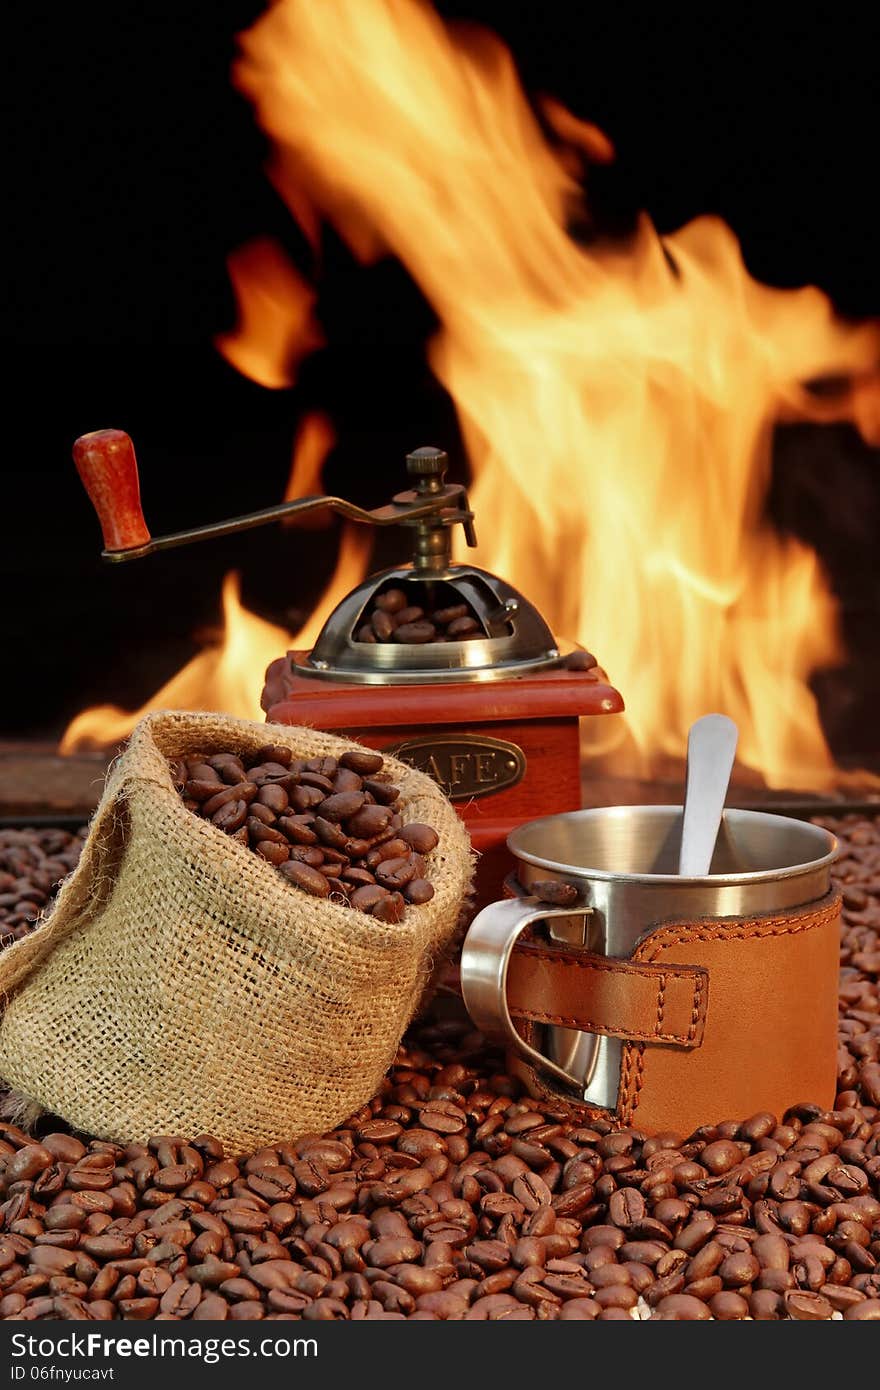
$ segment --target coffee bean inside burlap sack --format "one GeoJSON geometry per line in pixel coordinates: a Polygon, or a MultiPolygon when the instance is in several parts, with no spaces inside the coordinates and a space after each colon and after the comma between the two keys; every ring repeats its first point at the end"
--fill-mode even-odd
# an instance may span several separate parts
{"type": "Polygon", "coordinates": [[[173,785],[168,759],[192,752],[253,751],[268,743],[284,744],[295,757],[338,756],[353,744],[338,737],[304,728],[267,725],[211,714],[160,712],[141,720],[111,772],[77,868],[64,885],[47,920],[0,957],[0,989],[6,1000],[0,1027],[0,1071],[27,1112],[42,1108],[61,1116],[77,1129],[117,1141],[143,1141],[152,1134],[212,1132],[234,1153],[252,1149],[272,1139],[330,1128],[371,1097],[393,1057],[400,1038],[452,946],[472,875],[472,855],[464,826],[436,784],[425,775],[388,757],[406,820],[433,824],[440,842],[426,860],[435,895],[428,904],[408,907],[401,924],[384,925],[360,912],[300,893],[263,859],[184,807],[173,785]]]}

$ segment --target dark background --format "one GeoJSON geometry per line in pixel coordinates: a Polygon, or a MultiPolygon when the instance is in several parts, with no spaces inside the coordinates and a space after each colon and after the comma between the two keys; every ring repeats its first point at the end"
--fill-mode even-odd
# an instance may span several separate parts
{"type": "MultiPolygon", "coordinates": [[[[3,646],[7,659],[0,736],[55,736],[82,705],[106,699],[134,707],[196,650],[193,633],[217,623],[222,574],[240,568],[246,605],[279,623],[295,623],[333,567],[335,532],[262,531],[126,566],[102,567],[98,527],[69,460],[75,436],[112,423],[130,431],[138,445],[145,509],[154,534],[253,508],[281,498],[297,420],[318,405],[330,414],[339,440],[325,475],[329,487],[373,506],[396,488],[404,451],[426,441],[448,448],[458,477],[465,470],[451,405],[425,368],[422,346],[432,315],[401,269],[390,262],[363,269],[330,236],[318,308],[328,343],[290,391],[269,392],[240,377],[214,350],[211,338],[235,321],[224,259],[235,246],[260,233],[274,234],[304,266],[304,248],[285,209],[262,174],[265,144],[228,77],[237,33],[258,16],[259,3],[29,7],[14,19],[8,41],[6,318],[3,326],[6,397],[2,529],[3,646]]],[[[751,274],[777,286],[818,283],[848,316],[880,315],[874,168],[880,104],[875,63],[879,24],[836,10],[832,19],[784,24],[705,11],[699,25],[653,6],[618,6],[613,14],[573,2],[526,5],[473,0],[437,6],[446,15],[484,21],[510,43],[528,90],[549,92],[608,132],[619,150],[616,165],[595,174],[590,193],[600,226],[624,230],[640,206],[667,230],[703,211],[723,215],[740,237],[751,274]]],[[[848,427],[800,428],[780,434],[771,504],[777,522],[818,545],[840,596],[852,659],[846,675],[820,679],[824,719],[838,754],[877,757],[880,741],[872,715],[880,689],[880,582],[873,563],[880,512],[877,458],[848,427]]],[[[379,560],[393,562],[394,542],[384,541],[379,560]]]]}

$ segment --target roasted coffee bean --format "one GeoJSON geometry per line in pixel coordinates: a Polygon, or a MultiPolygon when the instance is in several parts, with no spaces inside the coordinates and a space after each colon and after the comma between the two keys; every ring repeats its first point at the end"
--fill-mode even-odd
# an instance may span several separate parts
{"type": "Polygon", "coordinates": [[[363,806],[347,821],[347,829],[349,834],[368,839],[383,832],[388,826],[392,816],[390,808],[377,804],[363,806]]]}
{"type": "Polygon", "coordinates": [[[205,801],[216,795],[223,784],[218,774],[214,774],[211,780],[195,778],[190,778],[185,782],[182,790],[185,797],[201,802],[205,801]]]}
{"type": "Polygon", "coordinates": [[[361,777],[372,775],[382,770],[384,761],[381,754],[362,749],[348,749],[339,757],[339,765],[354,772],[361,777]]]}
{"type": "Polygon", "coordinates": [[[645,1201],[638,1189],[626,1187],[612,1193],[609,1202],[608,1208],[610,1219],[615,1225],[625,1229],[638,1225],[648,1213],[645,1201]]]}
{"type": "Polygon", "coordinates": [[[408,857],[381,861],[376,867],[375,876],[377,882],[392,891],[402,889],[412,880],[415,871],[412,859],[408,857]]]}
{"type": "Polygon", "coordinates": [[[389,781],[385,782],[369,778],[363,780],[363,791],[372,796],[377,803],[393,806],[398,801],[400,794],[400,789],[389,781]]]}
{"type": "Polygon", "coordinates": [[[420,905],[430,901],[434,894],[434,887],[428,880],[421,878],[412,878],[403,890],[405,899],[410,903],[420,905]]]}
{"type": "Polygon", "coordinates": [[[247,803],[242,800],[234,800],[223,803],[212,817],[212,821],[215,826],[229,834],[235,832],[244,827],[247,817],[247,803]]]}
{"type": "Polygon", "coordinates": [[[394,642],[405,644],[416,644],[421,645],[433,642],[437,635],[437,630],[431,622],[414,620],[397,626],[393,632],[394,642]]]}
{"type": "Polygon", "coordinates": [[[579,649],[569,654],[565,660],[566,669],[574,671],[591,671],[595,669],[598,663],[595,657],[589,652],[585,650],[579,649]]]}
{"type": "Polygon", "coordinates": [[[403,919],[406,906],[403,896],[398,892],[389,892],[387,896],[379,900],[373,907],[370,914],[373,919],[383,923],[392,925],[400,923],[403,919]]]}
{"type": "Polygon", "coordinates": [[[469,616],[462,616],[451,621],[446,628],[446,633],[449,638],[455,639],[459,639],[470,634],[475,634],[481,631],[480,626],[476,619],[469,616]]]}
{"type": "Polygon", "coordinates": [[[314,868],[322,868],[324,861],[323,849],[317,846],[306,846],[293,844],[290,848],[288,857],[297,862],[309,865],[314,868]]]}
{"type": "Polygon", "coordinates": [[[394,588],[376,596],[369,620],[358,629],[357,640],[368,642],[396,640],[437,641],[459,641],[484,634],[479,622],[467,603],[459,602],[436,610],[426,609],[421,602],[415,603],[400,589],[394,588]],[[423,637],[397,637],[402,628],[408,631],[415,629],[431,634],[423,637]]]}
{"type": "Polygon", "coordinates": [[[326,819],[319,814],[315,814],[314,827],[321,844],[342,851],[346,845],[348,838],[345,830],[338,823],[326,819]]]}
{"type": "Polygon", "coordinates": [[[314,810],[325,798],[325,793],[317,787],[304,785],[297,785],[292,787],[289,794],[290,804],[294,812],[300,816],[314,810]]]}
{"type": "Polygon", "coordinates": [[[575,904],[578,900],[578,891],[572,885],[556,880],[541,880],[530,884],[531,893],[541,901],[550,905],[566,907],[575,904]]]}
{"type": "Polygon", "coordinates": [[[410,604],[397,612],[395,615],[395,627],[402,625],[408,625],[422,621],[425,617],[425,610],[418,605],[410,604]]]}
{"type": "Polygon", "coordinates": [[[326,821],[334,822],[347,821],[361,809],[365,801],[365,795],[362,791],[336,792],[321,802],[316,814],[326,821]]]}
{"type": "Polygon", "coordinates": [[[705,1320],[710,1319],[712,1315],[707,1304],[696,1297],[683,1293],[668,1296],[660,1300],[656,1307],[656,1316],[662,1320],[705,1320]]]}
{"type": "Polygon", "coordinates": [[[226,787],[221,791],[202,804],[201,813],[205,816],[211,818],[223,807],[231,802],[248,804],[257,796],[258,788],[253,782],[247,781],[226,787]]]}
{"type": "Polygon", "coordinates": [[[749,1304],[746,1298],[739,1294],[731,1291],[721,1291],[712,1296],[709,1301],[709,1309],[713,1317],[719,1320],[740,1320],[750,1316],[749,1304]]]}
{"type": "Polygon", "coordinates": [[[843,1315],[846,1320],[880,1320],[880,1297],[866,1299],[846,1309],[843,1315]]]}
{"type": "Polygon", "coordinates": [[[8,1184],[19,1181],[33,1179],[52,1164],[53,1160],[52,1154],[42,1144],[28,1143],[21,1148],[9,1159],[6,1169],[6,1180],[8,1184]]]}
{"type": "Polygon", "coordinates": [[[407,844],[418,854],[423,855],[427,854],[437,846],[439,839],[436,831],[431,826],[415,822],[403,826],[400,830],[398,838],[402,840],[407,844]]]}
{"type": "Polygon", "coordinates": [[[337,774],[339,767],[339,760],[332,756],[327,755],[310,758],[297,765],[301,767],[304,771],[313,772],[332,780],[337,774]]]}
{"type": "Polygon", "coordinates": [[[324,898],[329,895],[330,887],[328,880],[321,871],[297,860],[291,859],[280,866],[280,872],[293,884],[312,896],[324,898]]]}
{"type": "Polygon", "coordinates": [[[269,763],[275,763],[286,769],[290,767],[293,757],[291,750],[283,745],[270,744],[261,746],[252,754],[248,756],[247,761],[249,765],[253,765],[269,763]]]}
{"type": "Polygon", "coordinates": [[[411,846],[397,836],[390,838],[377,845],[367,854],[366,859],[367,866],[374,871],[377,866],[386,859],[405,857],[413,852],[411,846]]]}
{"type": "Polygon", "coordinates": [[[288,842],[282,832],[267,825],[260,820],[249,816],[246,822],[251,844],[255,847],[263,842],[268,842],[287,846],[288,842]]]}
{"type": "Polygon", "coordinates": [[[791,1318],[799,1320],[826,1320],[830,1319],[834,1310],[826,1298],[815,1292],[795,1290],[786,1293],[784,1297],[785,1309],[791,1318]]]}
{"type": "Polygon", "coordinates": [[[380,609],[372,614],[371,626],[376,638],[379,642],[389,642],[395,630],[395,624],[389,612],[380,609]]]}
{"type": "Polygon", "coordinates": [[[283,815],[289,807],[289,796],[282,786],[269,784],[263,786],[257,794],[256,803],[265,807],[277,816],[283,815]]]}
{"type": "Polygon", "coordinates": [[[405,592],[398,588],[390,588],[375,597],[374,601],[376,609],[395,615],[407,607],[407,600],[405,592]]]}
{"type": "MultiPolygon", "coordinates": [[[[213,824],[277,869],[295,863],[318,873],[285,868],[287,881],[314,896],[327,896],[336,904],[347,908],[359,889],[381,886],[386,893],[362,895],[355,905],[388,925],[402,921],[408,903],[416,907],[430,901],[435,891],[427,878],[423,853],[437,844],[436,832],[429,826],[416,825],[413,843],[393,832],[402,825],[400,791],[384,768],[383,755],[352,748],[338,760],[329,756],[296,761],[289,750],[272,745],[260,750],[263,760],[227,753],[190,757],[179,775],[171,768],[188,809],[213,820],[213,824]]],[[[19,935],[16,916],[10,940],[19,935]]]]}
{"type": "Polygon", "coordinates": [[[277,827],[291,843],[307,846],[315,845],[318,841],[318,837],[314,827],[314,816],[310,814],[285,816],[278,819],[277,827]]]}
{"type": "Polygon", "coordinates": [[[374,886],[375,882],[374,875],[367,870],[362,868],[355,868],[350,866],[342,869],[342,877],[345,881],[352,885],[352,890],[364,886],[374,886]]]}
{"type": "Polygon", "coordinates": [[[469,613],[467,604],[460,603],[437,611],[432,614],[432,620],[439,625],[448,628],[449,624],[453,623],[458,619],[468,617],[469,613]]]}
{"type": "Polygon", "coordinates": [[[297,784],[321,791],[325,796],[329,796],[333,790],[332,778],[318,771],[303,770],[298,775],[297,784]]]}
{"type": "Polygon", "coordinates": [[[350,900],[352,906],[361,912],[372,914],[373,910],[381,901],[389,896],[388,890],[377,884],[359,886],[352,894],[350,900]]]}
{"type": "Polygon", "coordinates": [[[253,846],[258,854],[274,866],[279,867],[289,859],[289,850],[286,845],[265,841],[261,841],[253,846]]]}

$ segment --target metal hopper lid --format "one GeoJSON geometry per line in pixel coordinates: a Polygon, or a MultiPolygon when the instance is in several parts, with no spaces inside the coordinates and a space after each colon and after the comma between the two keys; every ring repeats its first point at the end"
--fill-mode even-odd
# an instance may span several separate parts
{"type": "Polygon", "coordinates": [[[505,581],[475,566],[453,565],[429,571],[410,565],[377,573],[356,588],[338,605],[324,626],[311,653],[295,659],[296,673],[320,679],[369,684],[424,683],[501,680],[561,665],[563,653],[548,626],[533,605],[505,581]],[[410,604],[429,610],[465,602],[487,635],[464,641],[442,641],[419,644],[390,641],[372,644],[358,640],[356,635],[370,615],[376,597],[391,588],[403,588],[410,604]]]}

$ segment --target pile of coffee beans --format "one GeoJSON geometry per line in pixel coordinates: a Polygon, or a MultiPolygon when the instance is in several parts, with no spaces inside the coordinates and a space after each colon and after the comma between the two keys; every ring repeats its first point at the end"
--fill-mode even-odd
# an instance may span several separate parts
{"type": "Polygon", "coordinates": [[[290,884],[308,894],[359,910],[386,924],[399,924],[408,905],[422,905],[432,898],[435,890],[427,877],[426,857],[440,842],[435,828],[423,823],[407,823],[399,807],[400,789],[393,784],[381,754],[354,748],[339,756],[295,760],[286,746],[266,745],[253,754],[193,754],[172,764],[172,775],[186,807],[255,852],[276,868],[290,884]]]}
{"type": "Polygon", "coordinates": [[[29,932],[52,899],[59,883],[76,865],[86,833],[84,829],[73,834],[61,829],[0,829],[0,947],[8,945],[29,932]]]}
{"type": "Polygon", "coordinates": [[[399,643],[422,644],[440,642],[457,642],[484,638],[486,633],[468,604],[461,601],[439,608],[427,610],[423,607],[410,603],[406,593],[401,588],[389,588],[375,597],[369,618],[357,631],[356,640],[363,643],[399,643]]]}
{"type": "Polygon", "coordinates": [[[655,1134],[574,1118],[564,1108],[530,1098],[451,1003],[408,1037],[377,1096],[336,1130],[266,1147],[244,1158],[228,1158],[212,1137],[158,1136],[145,1145],[117,1145],[73,1137],[46,1119],[35,1138],[0,1124],[0,1316],[7,1319],[97,1319],[740,1320],[880,1320],[880,823],[850,817],[830,827],[845,843],[839,870],[845,910],[842,946],[839,1094],[830,1112],[806,1101],[779,1117],[764,1113],[705,1125],[691,1135],[655,1134]]]}

